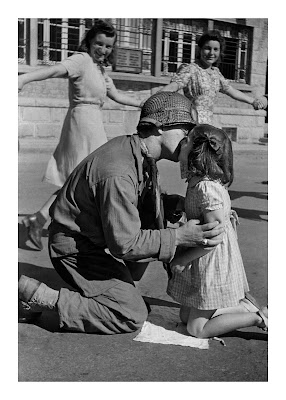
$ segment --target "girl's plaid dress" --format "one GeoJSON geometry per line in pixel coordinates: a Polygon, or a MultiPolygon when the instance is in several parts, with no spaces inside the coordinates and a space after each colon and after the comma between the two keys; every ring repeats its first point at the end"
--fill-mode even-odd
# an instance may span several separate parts
{"type": "Polygon", "coordinates": [[[244,298],[245,292],[249,291],[249,288],[237,239],[236,233],[230,220],[231,212],[231,203],[228,191],[219,181],[213,181],[207,178],[192,177],[189,182],[186,197],[186,201],[185,206],[188,219],[199,219],[203,222],[203,210],[214,210],[223,208],[225,216],[225,231],[223,242],[217,246],[207,254],[193,261],[191,266],[186,268],[182,271],[172,267],[172,277],[169,281],[168,285],[167,292],[171,297],[182,305],[207,310],[236,306],[240,299],[244,298]]]}

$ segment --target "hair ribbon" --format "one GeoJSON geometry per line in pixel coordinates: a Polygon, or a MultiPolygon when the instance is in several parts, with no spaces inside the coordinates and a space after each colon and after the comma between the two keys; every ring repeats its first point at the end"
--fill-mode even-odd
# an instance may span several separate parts
{"type": "Polygon", "coordinates": [[[196,144],[208,143],[211,148],[218,154],[220,154],[221,146],[221,142],[217,140],[214,136],[209,137],[206,135],[202,136],[201,136],[197,138],[196,138],[194,142],[198,143],[196,144]]]}

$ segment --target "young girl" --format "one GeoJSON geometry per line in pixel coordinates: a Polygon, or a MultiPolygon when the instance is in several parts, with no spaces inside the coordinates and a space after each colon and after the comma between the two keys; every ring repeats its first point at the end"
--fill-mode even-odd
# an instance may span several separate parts
{"type": "Polygon", "coordinates": [[[227,188],[233,182],[233,158],[231,141],[224,131],[209,125],[204,124],[197,126],[190,132],[186,143],[182,148],[180,157],[184,159],[188,153],[188,167],[189,171],[188,186],[185,203],[185,208],[188,219],[199,219],[203,223],[217,220],[225,225],[225,230],[223,242],[212,250],[207,248],[201,247],[178,251],[171,263],[172,276],[169,281],[167,292],[172,298],[181,304],[180,315],[182,322],[186,323],[188,332],[193,336],[201,338],[207,338],[219,335],[241,328],[255,326],[267,330],[268,324],[268,310],[266,306],[260,309],[254,299],[248,294],[249,288],[237,240],[236,233],[231,221],[231,203],[227,188]]]}
{"type": "MultiPolygon", "coordinates": [[[[111,79],[106,73],[103,67],[113,63],[114,59],[114,52],[117,36],[115,28],[107,20],[96,19],[93,27],[86,34],[79,47],[78,52],[61,62],[49,67],[41,68],[29,73],[20,75],[18,79],[18,90],[21,91],[24,85],[31,82],[54,78],[67,77],[69,81],[69,97],[70,105],[63,126],[59,143],[48,164],[44,180],[57,186],[61,187],[74,168],[87,156],[107,141],[102,118],[102,109],[106,96],[119,103],[137,107],[141,107],[142,102],[123,93],[118,92],[111,79]]],[[[25,217],[23,221],[28,230],[28,237],[38,249],[42,249],[41,235],[43,227],[49,216],[49,209],[56,197],[57,191],[48,200],[37,213],[25,217]]]]}

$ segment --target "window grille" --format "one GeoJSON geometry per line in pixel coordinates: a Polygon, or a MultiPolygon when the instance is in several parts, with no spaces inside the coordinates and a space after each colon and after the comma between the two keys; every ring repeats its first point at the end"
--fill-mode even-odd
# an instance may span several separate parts
{"type": "Polygon", "coordinates": [[[26,36],[26,19],[22,18],[19,18],[18,21],[18,63],[25,64],[26,64],[26,43],[27,45],[26,36]]]}
{"type": "Polygon", "coordinates": [[[151,75],[151,56],[152,50],[151,46],[152,26],[152,19],[136,19],[132,18],[122,19],[117,19],[113,18],[111,21],[115,27],[118,33],[117,45],[118,47],[135,49],[142,50],[142,62],[143,74],[151,75]]]}
{"type": "MultiPolygon", "coordinates": [[[[173,75],[176,71],[180,64],[194,62],[196,55],[198,38],[208,29],[208,20],[178,19],[164,19],[163,24],[162,55],[162,63],[161,67],[162,75],[173,75]]],[[[249,83],[250,75],[250,55],[252,39],[252,29],[247,27],[234,24],[224,23],[218,21],[214,21],[214,28],[220,31],[221,35],[225,38],[226,45],[223,59],[219,67],[223,75],[230,80],[240,82],[249,83]]]]}
{"type": "MultiPolygon", "coordinates": [[[[85,24],[85,20],[77,19],[38,19],[38,63],[50,65],[61,61],[74,53],[77,49],[84,34],[86,29],[85,24]]],[[[92,25],[92,20],[87,20],[88,27],[92,25]]]]}
{"type": "Polygon", "coordinates": [[[161,67],[162,75],[170,76],[174,74],[179,66],[183,63],[189,63],[195,60],[196,43],[199,37],[207,27],[207,20],[176,19],[163,19],[163,26],[162,49],[162,62],[161,67]]]}
{"type": "Polygon", "coordinates": [[[250,83],[250,72],[251,46],[253,39],[253,29],[249,27],[218,21],[214,21],[214,29],[219,30],[221,34],[225,39],[226,46],[225,48],[224,57],[220,67],[221,72],[227,79],[239,82],[250,83]]]}
{"type": "MultiPolygon", "coordinates": [[[[71,55],[76,51],[86,31],[90,29],[94,23],[94,19],[38,19],[38,64],[44,64],[51,65],[62,60],[71,55]]],[[[118,32],[118,36],[117,45],[120,47],[136,49],[141,49],[143,53],[143,73],[151,74],[151,43],[152,19],[130,19],[109,19],[114,25],[118,32]]]]}
{"type": "MultiPolygon", "coordinates": [[[[198,39],[208,28],[209,21],[205,19],[163,19],[161,72],[162,76],[172,76],[181,64],[195,61],[198,39]]],[[[61,61],[76,51],[84,34],[94,24],[94,19],[66,19],[38,19],[38,64],[51,65],[61,61]]],[[[244,25],[233,24],[215,20],[212,21],[214,29],[218,29],[226,41],[225,55],[219,67],[223,75],[231,81],[250,83],[250,64],[253,29],[244,25]]],[[[151,66],[153,23],[153,19],[119,18],[111,18],[110,20],[118,31],[117,47],[142,50],[142,74],[151,75],[151,66]]],[[[26,50],[28,41],[26,37],[26,19],[18,19],[18,55],[19,63],[26,63],[26,50]]]]}

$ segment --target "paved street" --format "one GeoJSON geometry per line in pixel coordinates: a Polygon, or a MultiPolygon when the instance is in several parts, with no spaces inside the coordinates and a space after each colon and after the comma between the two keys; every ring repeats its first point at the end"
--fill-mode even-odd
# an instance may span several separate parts
{"type": "MultiPolygon", "coordinates": [[[[44,313],[37,324],[19,324],[19,346],[18,353],[20,382],[253,382],[266,382],[268,378],[267,363],[268,334],[256,328],[248,328],[233,332],[224,337],[226,346],[211,340],[209,350],[177,346],[137,342],[132,340],[138,333],[110,336],[74,333],[64,333],[58,330],[58,322],[55,314],[44,313]]],[[[268,195],[267,146],[259,145],[242,145],[234,144],[235,164],[235,177],[230,192],[234,207],[240,218],[240,224],[238,228],[239,242],[251,291],[260,303],[267,304],[267,232],[268,226],[267,199],[268,195]]],[[[64,284],[52,267],[47,251],[48,232],[45,228],[43,237],[44,249],[40,252],[35,250],[27,239],[25,231],[20,223],[23,216],[36,211],[56,188],[41,182],[49,155],[47,151],[39,152],[30,152],[26,149],[20,149],[19,157],[19,275],[24,274],[42,281],[56,289],[64,284]]],[[[167,282],[166,274],[159,262],[154,262],[148,268],[147,272],[139,286],[142,293],[150,304],[153,313],[178,313],[178,305],[165,293],[167,282]]],[[[162,161],[160,165],[162,187],[170,193],[184,194],[186,185],[179,178],[178,164],[162,161]]]]}

